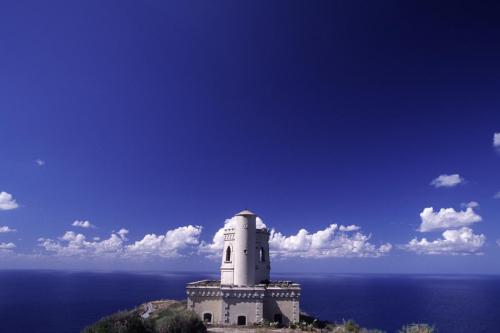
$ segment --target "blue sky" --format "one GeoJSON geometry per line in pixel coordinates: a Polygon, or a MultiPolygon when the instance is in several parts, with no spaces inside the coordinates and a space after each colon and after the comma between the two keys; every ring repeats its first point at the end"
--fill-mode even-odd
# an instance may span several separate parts
{"type": "Polygon", "coordinates": [[[269,228],[274,230],[274,271],[469,273],[499,273],[500,199],[493,198],[500,190],[500,155],[493,136],[500,131],[499,5],[491,3],[420,2],[318,1],[313,2],[225,1],[3,1],[0,5],[0,188],[0,220],[1,268],[36,268],[217,270],[220,262],[205,259],[218,251],[214,235],[233,214],[246,207],[255,211],[269,228]],[[430,183],[442,174],[445,186],[430,183]],[[425,220],[419,215],[432,206],[425,220]]]}

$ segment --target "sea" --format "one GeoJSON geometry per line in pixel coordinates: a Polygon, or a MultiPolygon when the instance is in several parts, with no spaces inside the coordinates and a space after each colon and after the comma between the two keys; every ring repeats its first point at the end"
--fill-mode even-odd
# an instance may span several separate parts
{"type": "MultiPolygon", "coordinates": [[[[422,322],[434,325],[439,332],[450,333],[500,333],[500,276],[452,275],[383,275],[349,274],[288,274],[273,274],[273,279],[292,279],[302,284],[301,310],[325,320],[337,322],[352,319],[364,327],[382,330],[388,332],[397,332],[404,324],[422,322]]],[[[147,301],[159,299],[185,299],[185,283],[203,279],[215,279],[218,275],[207,273],[165,272],[144,272],[140,273],[31,270],[0,270],[0,333],[78,333],[86,326],[104,316],[120,310],[129,309],[147,301]]]]}

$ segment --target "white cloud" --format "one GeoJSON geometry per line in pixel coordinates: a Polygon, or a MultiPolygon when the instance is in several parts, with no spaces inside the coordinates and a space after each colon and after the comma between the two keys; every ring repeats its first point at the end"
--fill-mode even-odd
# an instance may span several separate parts
{"type": "Polygon", "coordinates": [[[443,174],[432,180],[430,184],[437,188],[442,187],[453,187],[460,184],[464,182],[464,178],[463,178],[458,174],[446,175],[448,174],[443,174]]]}
{"type": "Polygon", "coordinates": [[[75,220],[72,224],[72,226],[84,228],[95,228],[95,225],[91,224],[88,220],[84,221],[75,220]]]}
{"type": "Polygon", "coordinates": [[[0,252],[4,251],[8,251],[12,250],[16,247],[15,244],[10,242],[11,243],[0,243],[0,252]]]}
{"type": "Polygon", "coordinates": [[[121,229],[116,233],[124,240],[127,240],[126,236],[129,232],[129,230],[123,228],[121,229]]]}
{"type": "Polygon", "coordinates": [[[12,195],[6,192],[0,192],[0,210],[10,210],[18,208],[18,205],[16,201],[12,196],[12,195]]]}
{"type": "Polygon", "coordinates": [[[336,224],[332,224],[326,228],[312,233],[304,229],[299,230],[297,234],[288,236],[274,230],[271,231],[270,246],[271,254],[276,257],[287,258],[291,257],[314,258],[343,257],[379,257],[388,253],[392,248],[391,244],[387,243],[377,247],[369,242],[371,235],[365,235],[359,232],[351,233],[347,231],[360,230],[358,226],[340,227],[336,224]]]}
{"type": "Polygon", "coordinates": [[[341,225],[339,228],[340,231],[348,232],[349,231],[356,231],[362,229],[358,226],[354,225],[345,226],[341,225]]]}
{"type": "Polygon", "coordinates": [[[438,212],[434,212],[433,207],[427,207],[429,208],[424,208],[420,215],[422,221],[420,226],[419,231],[426,232],[438,229],[446,229],[457,228],[465,226],[481,221],[482,219],[470,206],[464,211],[456,211],[452,208],[441,208],[438,212]]]}
{"type": "MultiPolygon", "coordinates": [[[[392,245],[388,243],[378,247],[368,242],[370,237],[357,232],[353,234],[349,233],[361,229],[357,225],[341,226],[333,224],[325,229],[316,232],[312,234],[302,228],[296,235],[286,236],[279,232],[271,229],[270,242],[269,240],[271,256],[282,258],[291,257],[320,258],[333,257],[378,257],[384,255],[392,249],[392,245]]],[[[233,218],[225,220],[225,225],[216,232],[211,243],[201,242],[198,252],[206,254],[210,258],[216,259],[220,258],[223,248],[224,242],[224,229],[233,227],[235,220],[233,218]]],[[[261,219],[257,217],[257,228],[267,228],[261,219]]]]}
{"type": "Polygon", "coordinates": [[[486,237],[482,234],[478,235],[474,234],[472,229],[467,227],[463,227],[457,230],[447,230],[442,233],[442,237],[433,241],[428,241],[425,237],[420,240],[416,238],[412,239],[409,243],[403,246],[404,249],[420,254],[435,255],[457,255],[482,254],[480,251],[485,242],[486,237]]]}
{"type": "Polygon", "coordinates": [[[181,227],[167,231],[165,235],[148,234],[141,240],[129,245],[125,244],[127,240],[126,236],[130,233],[127,229],[121,229],[116,232],[112,232],[109,238],[101,240],[98,236],[88,240],[85,235],[71,231],[67,231],[63,236],[56,240],[41,238],[38,240],[40,246],[50,253],[61,256],[100,257],[100,256],[117,257],[132,257],[136,256],[145,257],[149,256],[172,257],[177,257],[183,255],[185,251],[195,248],[199,243],[199,237],[202,227],[188,225],[190,226],[181,227]]]}
{"type": "Polygon", "coordinates": [[[123,244],[126,239],[124,236],[128,231],[123,229],[116,233],[112,233],[109,238],[101,241],[88,241],[85,235],[71,231],[67,231],[59,240],[45,239],[43,238],[39,239],[39,246],[43,247],[46,251],[62,256],[71,256],[86,255],[90,256],[107,255],[116,255],[123,252],[123,244]]]}
{"type": "Polygon", "coordinates": [[[4,233],[15,232],[18,230],[14,229],[13,229],[8,226],[0,226],[0,233],[4,233]]]}
{"type": "Polygon", "coordinates": [[[493,140],[493,146],[496,148],[500,148],[500,132],[496,133],[494,133],[493,140]]]}
{"type": "Polygon", "coordinates": [[[45,165],[45,161],[40,159],[36,159],[35,162],[38,166],[42,166],[45,165]]]}
{"type": "Polygon", "coordinates": [[[474,201],[471,201],[467,203],[462,203],[461,206],[467,208],[479,208],[479,206],[480,206],[478,202],[474,201]]]}
{"type": "Polygon", "coordinates": [[[199,237],[203,227],[189,225],[170,230],[164,235],[146,234],[142,240],[137,241],[133,244],[126,247],[126,255],[150,256],[171,257],[177,257],[182,255],[182,251],[190,249],[199,244],[199,237]]]}

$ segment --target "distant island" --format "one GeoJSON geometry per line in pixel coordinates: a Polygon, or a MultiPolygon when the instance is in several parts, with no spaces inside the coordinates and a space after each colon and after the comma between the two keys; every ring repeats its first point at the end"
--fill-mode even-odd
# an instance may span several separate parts
{"type": "MultiPolygon", "coordinates": [[[[305,313],[300,313],[300,321],[284,327],[275,322],[265,322],[245,327],[211,325],[203,322],[197,314],[187,308],[187,301],[165,300],[158,300],[143,304],[131,310],[120,311],[105,317],[82,330],[81,333],[212,333],[230,333],[311,332],[354,333],[385,333],[381,330],[362,328],[352,320],[336,323],[320,320],[305,313]]],[[[410,324],[402,327],[397,333],[437,333],[434,328],[426,324],[410,324]]]]}

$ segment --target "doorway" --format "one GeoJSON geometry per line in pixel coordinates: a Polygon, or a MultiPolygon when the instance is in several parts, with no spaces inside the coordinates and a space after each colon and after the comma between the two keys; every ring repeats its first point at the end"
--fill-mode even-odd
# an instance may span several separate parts
{"type": "Polygon", "coordinates": [[[237,319],[237,325],[240,326],[246,326],[246,316],[238,316],[237,319]]]}

